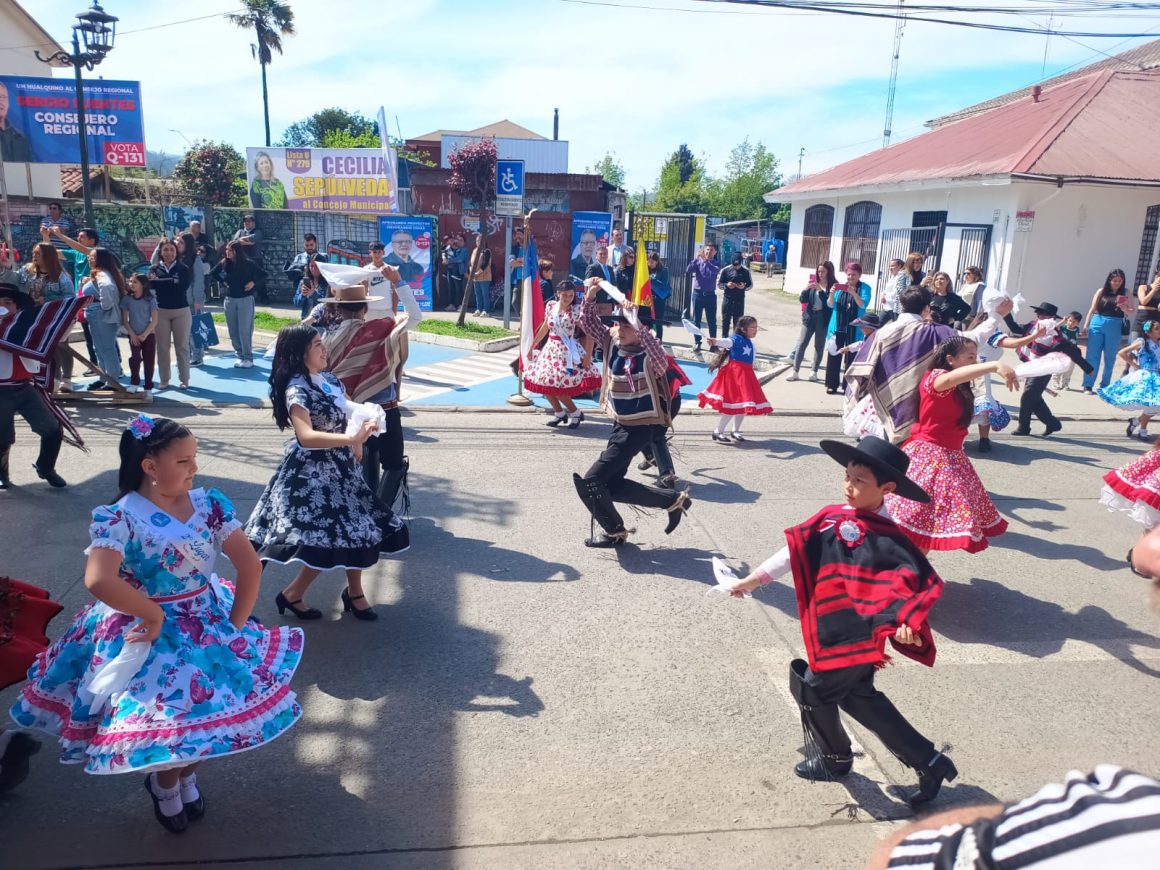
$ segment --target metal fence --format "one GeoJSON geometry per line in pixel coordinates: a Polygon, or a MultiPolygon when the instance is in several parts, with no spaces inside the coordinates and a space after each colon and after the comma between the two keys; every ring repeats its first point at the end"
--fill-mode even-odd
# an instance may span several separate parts
{"type": "Polygon", "coordinates": [[[883,268],[879,270],[875,296],[874,307],[878,307],[878,303],[886,283],[890,276],[887,267],[892,259],[905,260],[910,253],[919,253],[924,255],[924,271],[928,272],[938,268],[939,246],[942,226],[934,227],[913,227],[882,230],[879,248],[883,268]]]}

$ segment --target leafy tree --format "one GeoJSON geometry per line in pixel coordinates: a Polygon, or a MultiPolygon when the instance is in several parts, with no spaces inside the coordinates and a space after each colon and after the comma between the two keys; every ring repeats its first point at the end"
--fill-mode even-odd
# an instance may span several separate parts
{"type": "Polygon", "coordinates": [[[353,112],[337,107],[330,107],[318,111],[306,118],[291,124],[283,133],[277,145],[287,147],[343,147],[325,145],[326,138],[345,131],[356,139],[365,136],[374,136],[374,148],[379,146],[377,123],[359,112],[353,112]]]}
{"type": "Polygon", "coordinates": [[[625,171],[622,164],[614,152],[607,152],[594,166],[585,168],[588,173],[601,175],[604,181],[619,190],[623,190],[625,182],[625,171]]]}
{"type": "Polygon", "coordinates": [[[203,205],[236,206],[244,207],[247,203],[246,188],[244,181],[246,166],[242,155],[231,144],[206,141],[196,141],[174,168],[173,177],[193,202],[203,205]]]}
{"type": "Polygon", "coordinates": [[[259,62],[261,67],[262,89],[265,129],[265,144],[268,148],[271,143],[266,67],[271,63],[273,51],[282,54],[282,36],[294,36],[293,13],[288,4],[274,0],[241,0],[242,11],[224,16],[233,24],[244,30],[254,30],[257,42],[251,45],[252,54],[259,62]]]}
{"type": "Polygon", "coordinates": [[[712,182],[705,172],[703,162],[694,156],[684,143],[667,159],[661,169],[655,196],[654,206],[661,211],[705,213],[709,210],[712,182]]]}
{"type": "MultiPolygon", "coordinates": [[[[496,144],[492,137],[474,141],[470,141],[448,155],[448,162],[452,172],[448,184],[451,190],[466,199],[474,200],[478,205],[481,236],[485,245],[488,225],[488,209],[494,195],[498,154],[496,144]]],[[[464,326],[468,301],[472,295],[467,286],[463,295],[457,322],[460,327],[464,326]]],[[[477,266],[477,260],[483,246],[473,248],[468,275],[473,274],[477,266]]]]}
{"type": "Polygon", "coordinates": [[[381,148],[381,139],[378,133],[365,131],[358,133],[354,133],[348,129],[328,131],[324,134],[319,145],[324,148],[381,148]]]}
{"type": "Polygon", "coordinates": [[[777,206],[764,202],[763,195],[779,185],[781,177],[777,170],[777,159],[760,141],[754,146],[746,139],[732,150],[726,164],[725,176],[711,186],[710,209],[713,214],[725,217],[730,220],[770,219],[777,210],[777,206]]]}

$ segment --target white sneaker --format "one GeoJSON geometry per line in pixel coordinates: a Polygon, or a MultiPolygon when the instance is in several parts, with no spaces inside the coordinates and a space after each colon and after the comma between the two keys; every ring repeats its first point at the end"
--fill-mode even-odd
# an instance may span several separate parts
{"type": "Polygon", "coordinates": [[[787,381],[799,381],[799,376],[796,371],[791,371],[790,375],[787,377],[787,381]]]}
{"type": "Polygon", "coordinates": [[[146,389],[147,390],[143,390],[143,395],[147,398],[152,398],[152,390],[146,389]]]}
{"type": "Polygon", "coordinates": [[[142,387],[139,385],[129,385],[127,388],[127,392],[135,394],[142,392],[142,387]]]}
{"type": "Polygon", "coordinates": [[[242,360],[237,360],[233,365],[234,368],[243,368],[244,364],[242,360]]]}
{"type": "Polygon", "coordinates": [[[808,380],[812,382],[817,382],[819,379],[817,371],[812,371],[809,376],[808,380]]]}
{"type": "Polygon", "coordinates": [[[240,366],[242,368],[252,368],[254,365],[252,361],[243,361],[240,366]]]}

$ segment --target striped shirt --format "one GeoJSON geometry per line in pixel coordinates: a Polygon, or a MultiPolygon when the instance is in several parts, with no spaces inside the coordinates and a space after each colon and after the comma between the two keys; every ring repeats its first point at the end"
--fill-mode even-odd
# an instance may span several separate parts
{"type": "Polygon", "coordinates": [[[1099,765],[1091,775],[1072,770],[1061,784],[1050,784],[1031,797],[1007,807],[997,816],[979,819],[969,825],[955,824],[911,833],[894,848],[887,867],[911,870],[1101,870],[1130,870],[1160,866],[1160,781],[1113,765],[1099,765]]]}

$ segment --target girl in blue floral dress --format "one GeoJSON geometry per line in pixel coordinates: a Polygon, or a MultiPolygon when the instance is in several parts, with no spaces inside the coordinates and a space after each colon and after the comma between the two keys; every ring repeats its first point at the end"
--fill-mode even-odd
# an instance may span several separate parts
{"type": "Polygon", "coordinates": [[[90,774],[146,773],[145,784],[160,824],[178,834],[206,812],[195,771],[201,761],[258,748],[284,733],[302,714],[289,683],[301,657],[302,631],[283,627],[268,629],[249,619],[259,588],[261,565],[229,502],[218,490],[193,489],[198,444],[188,429],[174,421],[141,416],[123,433],[120,444],[119,499],[93,511],[84,584],[98,600],[82,609],[65,634],[37,659],[11,715],[18,725],[47,731],[60,739],[62,763],[83,763],[90,774]],[[219,549],[233,564],[236,588],[212,573],[219,549]]]}
{"type": "Polygon", "coordinates": [[[1142,326],[1142,337],[1124,348],[1118,354],[1119,358],[1126,363],[1136,362],[1138,368],[1115,382],[1099,389],[1098,394],[1106,402],[1116,408],[1140,412],[1138,418],[1129,420],[1127,427],[1127,436],[1150,442],[1156,437],[1148,432],[1149,422],[1153,416],[1160,412],[1160,321],[1147,320],[1142,326]]]}

